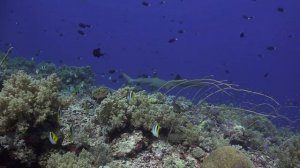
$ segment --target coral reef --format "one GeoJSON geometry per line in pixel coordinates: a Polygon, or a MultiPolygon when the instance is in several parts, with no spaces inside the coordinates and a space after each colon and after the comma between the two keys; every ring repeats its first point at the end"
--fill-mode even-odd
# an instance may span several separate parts
{"type": "Polygon", "coordinates": [[[267,116],[258,115],[258,113],[249,113],[231,105],[203,102],[199,104],[195,104],[185,97],[166,95],[159,92],[150,93],[144,90],[127,86],[114,90],[104,86],[92,86],[94,75],[89,67],[79,67],[59,66],[49,63],[36,64],[21,58],[7,58],[3,65],[3,70],[0,74],[1,89],[0,96],[0,166],[13,167],[59,167],[63,168],[74,167],[178,167],[208,168],[221,167],[262,167],[266,168],[281,167],[296,167],[300,165],[299,156],[299,135],[293,132],[276,128],[267,116]],[[59,141],[54,145],[48,141],[49,131],[57,133],[59,141]],[[152,128],[157,125],[161,127],[158,137],[151,133],[152,128]]]}

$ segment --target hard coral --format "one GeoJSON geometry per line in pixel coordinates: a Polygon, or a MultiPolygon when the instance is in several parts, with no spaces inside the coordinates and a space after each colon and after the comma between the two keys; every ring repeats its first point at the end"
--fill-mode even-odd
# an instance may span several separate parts
{"type": "Polygon", "coordinates": [[[99,87],[97,88],[92,91],[92,95],[91,95],[93,99],[97,101],[99,103],[110,94],[110,92],[109,88],[102,86],[103,87],[99,87]]]}
{"type": "Polygon", "coordinates": [[[254,166],[252,162],[247,158],[247,156],[238,150],[230,146],[224,146],[218,148],[214,151],[206,158],[204,160],[203,164],[203,168],[221,168],[219,167],[226,168],[239,168],[237,167],[244,168],[254,168],[254,166]]]}
{"type": "Polygon", "coordinates": [[[28,128],[44,122],[46,120],[52,118],[56,115],[58,111],[64,104],[61,97],[59,97],[58,92],[58,86],[59,80],[56,75],[51,75],[46,79],[36,80],[22,71],[20,71],[10,76],[12,77],[4,82],[2,91],[0,93],[0,114],[1,118],[0,125],[0,133],[14,130],[20,133],[24,134],[28,129],[28,128]]]}

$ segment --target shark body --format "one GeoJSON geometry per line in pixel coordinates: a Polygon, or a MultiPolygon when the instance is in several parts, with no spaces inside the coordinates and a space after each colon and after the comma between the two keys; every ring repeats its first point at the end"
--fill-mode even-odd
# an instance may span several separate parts
{"type": "Polygon", "coordinates": [[[200,80],[189,80],[185,79],[181,80],[164,80],[157,78],[159,77],[149,78],[132,78],[125,73],[122,73],[122,75],[126,80],[129,84],[140,84],[149,86],[156,89],[162,89],[160,88],[168,89],[179,86],[182,87],[190,87],[201,88],[207,86],[207,84],[203,83],[202,84],[200,80]]]}

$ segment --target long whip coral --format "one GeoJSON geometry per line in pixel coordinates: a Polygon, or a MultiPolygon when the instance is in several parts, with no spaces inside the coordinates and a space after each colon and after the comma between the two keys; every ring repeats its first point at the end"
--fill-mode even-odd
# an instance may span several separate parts
{"type": "Polygon", "coordinates": [[[0,66],[1,68],[3,64],[6,59],[12,51],[14,47],[10,47],[5,54],[0,63],[0,66]]]}

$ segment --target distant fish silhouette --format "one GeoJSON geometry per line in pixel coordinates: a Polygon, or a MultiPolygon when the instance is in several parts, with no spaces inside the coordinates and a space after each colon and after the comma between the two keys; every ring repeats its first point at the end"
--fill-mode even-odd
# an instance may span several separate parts
{"type": "Polygon", "coordinates": [[[91,25],[89,24],[79,23],[79,25],[78,23],[79,27],[84,28],[82,29],[87,28],[91,28],[91,25]]]}
{"type": "Polygon", "coordinates": [[[278,49],[277,48],[273,46],[269,46],[265,48],[270,51],[274,51],[278,49]]]}
{"type": "Polygon", "coordinates": [[[245,33],[244,32],[240,32],[240,38],[244,38],[245,37],[245,33]]]}
{"type": "Polygon", "coordinates": [[[264,78],[267,78],[269,75],[269,73],[265,73],[264,76],[264,78]]]}
{"type": "Polygon", "coordinates": [[[148,7],[151,5],[149,2],[145,1],[144,2],[143,0],[142,5],[148,7]]]}
{"type": "Polygon", "coordinates": [[[101,50],[100,48],[97,48],[93,50],[93,56],[97,57],[97,58],[101,57],[105,55],[101,50]]]}
{"type": "Polygon", "coordinates": [[[77,34],[84,35],[86,34],[81,30],[76,31],[79,33],[77,34]]]}
{"type": "Polygon", "coordinates": [[[277,10],[279,12],[284,12],[284,8],[280,7],[278,7],[277,10]]]}
{"type": "Polygon", "coordinates": [[[256,17],[253,16],[243,15],[242,18],[246,20],[252,20],[256,17]]]}
{"type": "Polygon", "coordinates": [[[167,41],[170,43],[174,43],[179,40],[178,39],[178,38],[171,38],[167,41]]]}

